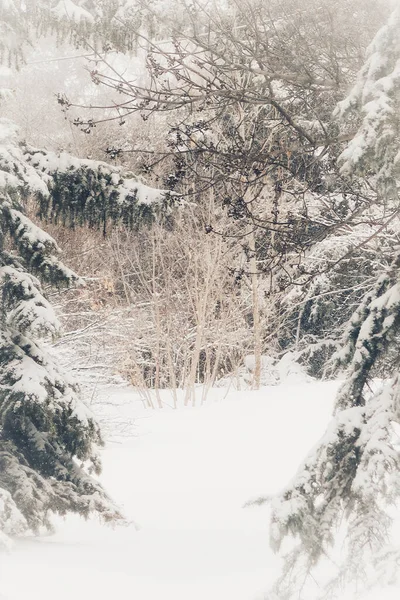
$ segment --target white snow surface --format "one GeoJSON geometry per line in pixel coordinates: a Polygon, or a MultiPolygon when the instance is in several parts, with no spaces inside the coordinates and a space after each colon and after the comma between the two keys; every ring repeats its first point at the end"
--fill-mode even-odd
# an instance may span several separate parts
{"type": "MultiPolygon", "coordinates": [[[[104,471],[101,480],[132,522],[129,526],[111,529],[95,520],[85,521],[75,516],[56,521],[56,534],[18,540],[10,553],[0,553],[0,600],[88,600],[134,599],[144,600],[263,600],[270,585],[279,573],[280,559],[273,555],[268,546],[269,510],[267,505],[243,507],[249,500],[279,492],[293,476],[302,460],[324,432],[330,417],[334,398],[340,382],[296,383],[243,392],[214,389],[203,406],[172,409],[171,392],[163,393],[164,409],[146,410],[133,390],[126,388],[106,389],[93,408],[103,420],[120,424],[111,432],[103,454],[104,471]]],[[[381,600],[399,598],[399,590],[390,587],[378,594],[381,600]]],[[[374,600],[378,595],[366,595],[364,600],[374,600]]]]}

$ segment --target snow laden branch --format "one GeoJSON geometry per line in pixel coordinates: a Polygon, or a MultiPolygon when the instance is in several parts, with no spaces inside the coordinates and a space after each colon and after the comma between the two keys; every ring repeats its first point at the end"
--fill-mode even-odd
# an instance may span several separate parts
{"type": "Polygon", "coordinates": [[[80,279],[72,271],[63,265],[59,258],[60,251],[54,239],[33,223],[23,212],[22,204],[29,196],[48,197],[50,192],[46,184],[50,182],[50,177],[45,181],[42,173],[38,173],[34,168],[27,163],[21,148],[18,144],[18,129],[10,120],[0,118],[0,266],[12,268],[20,272],[27,268],[34,273],[40,273],[41,278],[47,282],[59,285],[68,285],[80,279]],[[17,252],[10,253],[6,244],[7,236],[11,241],[17,252]]]}
{"type": "Polygon", "coordinates": [[[400,171],[400,153],[399,149],[400,133],[399,115],[400,104],[400,8],[396,8],[387,23],[376,35],[368,50],[368,59],[359,74],[356,83],[347,98],[337,106],[336,116],[342,118],[358,111],[361,122],[358,131],[340,157],[341,170],[344,175],[374,173],[376,174],[378,186],[386,199],[397,198],[396,178],[400,171]]]}
{"type": "Polygon", "coordinates": [[[92,227],[105,227],[107,223],[121,221],[130,228],[134,229],[144,224],[153,222],[157,218],[167,218],[174,205],[178,203],[178,197],[175,193],[155,189],[147,186],[133,178],[132,173],[124,174],[121,169],[100,161],[82,160],[65,153],[58,154],[26,148],[24,154],[25,161],[41,174],[47,186],[46,193],[39,193],[39,216],[71,226],[86,224],[92,227]]]}
{"type": "MultiPolygon", "coordinates": [[[[60,372],[56,364],[34,342],[20,334],[3,332],[0,339],[0,364],[1,368],[0,389],[0,421],[2,426],[0,440],[0,490],[9,493],[14,503],[15,515],[23,514],[25,529],[36,531],[44,526],[49,527],[51,513],[64,514],[69,511],[75,511],[85,516],[94,511],[99,512],[106,520],[115,519],[119,515],[118,510],[110,501],[99,483],[90,476],[90,472],[100,472],[100,462],[92,445],[101,443],[100,433],[92,415],[79,398],[77,387],[60,372]]],[[[12,524],[5,522],[5,529],[12,535],[20,533],[12,524]]]]}
{"type": "Polygon", "coordinates": [[[393,423],[400,423],[400,389],[397,375],[392,383],[375,393],[371,393],[368,387],[373,367],[386,355],[399,332],[400,318],[400,284],[398,278],[399,256],[388,273],[380,277],[374,290],[366,295],[362,304],[353,315],[346,335],[348,342],[336,358],[339,364],[349,364],[348,376],[337,397],[334,417],[325,435],[303,464],[295,478],[274,502],[271,523],[271,545],[276,550],[280,549],[285,538],[290,535],[300,542],[286,558],[286,568],[276,587],[276,594],[298,589],[305,574],[311,574],[312,569],[321,558],[328,555],[335,541],[335,532],[343,521],[347,519],[347,551],[343,556],[337,581],[362,575],[361,570],[388,541],[390,521],[385,508],[393,502],[400,492],[399,481],[400,456],[394,440],[393,423]]]}

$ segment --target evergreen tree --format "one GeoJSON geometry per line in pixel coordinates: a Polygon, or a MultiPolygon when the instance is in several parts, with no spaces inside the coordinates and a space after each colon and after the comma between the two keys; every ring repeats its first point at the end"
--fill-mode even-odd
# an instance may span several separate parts
{"type": "MultiPolygon", "coordinates": [[[[390,521],[388,508],[400,494],[399,475],[400,459],[392,425],[400,423],[399,363],[397,346],[400,322],[400,296],[398,244],[393,244],[391,264],[378,274],[374,287],[368,292],[350,320],[346,331],[344,348],[336,355],[337,365],[347,367],[347,378],[337,396],[334,416],[326,434],[310,454],[291,483],[274,502],[271,521],[271,544],[277,551],[289,534],[298,540],[298,545],[285,557],[285,569],[271,597],[288,598],[296,592],[296,597],[316,563],[328,553],[335,540],[334,534],[340,524],[346,523],[347,539],[337,577],[330,584],[328,591],[339,583],[356,578],[359,582],[366,577],[366,562],[374,564],[378,573],[384,565],[390,572],[390,559],[398,559],[398,551],[390,546],[390,521]],[[376,392],[371,391],[370,382],[382,360],[391,377],[390,381],[376,392]]],[[[366,178],[375,189],[378,204],[384,217],[376,235],[389,226],[398,215],[399,114],[400,88],[400,8],[396,8],[387,23],[377,34],[369,48],[367,60],[350,95],[338,108],[337,113],[343,119],[353,108],[360,127],[341,156],[342,172],[345,176],[366,178]]]]}
{"type": "MultiPolygon", "coordinates": [[[[19,144],[17,126],[5,119],[0,119],[0,292],[1,296],[0,321],[0,545],[8,542],[10,536],[50,526],[51,513],[66,514],[69,510],[86,516],[91,512],[97,512],[107,521],[121,518],[119,512],[93,475],[100,473],[100,462],[95,448],[102,444],[100,430],[91,412],[82,402],[77,385],[64,374],[45,348],[42,341],[57,334],[59,326],[55,313],[45,296],[43,285],[59,287],[79,283],[79,277],[60,262],[59,249],[54,240],[26,216],[24,206],[33,199],[38,203],[40,216],[72,226],[85,223],[93,227],[106,227],[107,223],[119,220],[133,228],[154,218],[158,212],[168,213],[171,197],[145,186],[117,168],[100,162],[79,160],[64,153],[58,155],[19,144]]],[[[48,26],[63,7],[73,8],[73,3],[29,2],[24,6],[11,0],[0,0],[0,25],[5,33],[0,44],[1,59],[16,66],[22,58],[23,46],[32,27],[48,26]]],[[[83,27],[85,14],[77,12],[79,23],[83,27]]]]}

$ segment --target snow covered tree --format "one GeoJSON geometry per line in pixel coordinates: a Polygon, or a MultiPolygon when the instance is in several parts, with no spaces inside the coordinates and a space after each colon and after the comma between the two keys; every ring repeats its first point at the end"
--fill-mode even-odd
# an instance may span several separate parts
{"type": "MultiPolygon", "coordinates": [[[[51,513],[77,512],[85,516],[94,511],[108,521],[120,518],[119,512],[92,474],[99,474],[100,464],[95,448],[102,443],[99,427],[93,416],[81,400],[77,385],[62,372],[41,341],[57,335],[59,323],[44,293],[43,285],[60,287],[77,283],[80,279],[60,261],[58,248],[54,240],[24,214],[24,205],[33,200],[38,203],[40,216],[74,226],[77,222],[105,228],[108,222],[120,220],[130,227],[154,217],[157,203],[164,206],[166,199],[163,195],[122,174],[120,170],[101,163],[80,161],[66,154],[57,155],[19,144],[17,126],[5,119],[0,119],[0,291],[2,299],[0,313],[0,543],[8,543],[9,536],[50,526],[51,513]]],[[[1,29],[0,60],[10,66],[18,67],[23,59],[23,50],[30,37],[53,28],[62,36],[68,33],[76,39],[89,31],[93,36],[95,19],[81,5],[70,2],[18,2],[0,0],[0,23],[1,29]]],[[[5,96],[8,90],[1,90],[0,98],[5,96]]],[[[99,18],[104,18],[106,4],[99,18]]]]}
{"type": "MultiPolygon", "coordinates": [[[[400,322],[400,258],[397,245],[393,243],[391,263],[377,275],[375,285],[365,296],[348,324],[344,347],[336,356],[337,365],[346,367],[347,377],[338,394],[333,419],[325,435],[310,454],[291,483],[273,503],[271,522],[271,542],[276,551],[280,549],[286,537],[293,536],[299,543],[285,556],[285,569],[270,598],[289,598],[294,594],[298,597],[316,563],[331,555],[338,526],[345,527],[347,535],[339,566],[338,575],[328,585],[326,592],[332,591],[335,585],[356,579],[358,583],[372,583],[365,564],[373,564],[376,578],[386,571],[386,581],[390,582],[393,572],[391,565],[398,557],[398,550],[390,546],[390,506],[394,504],[400,493],[400,455],[395,433],[400,423],[400,403],[398,341],[400,322]],[[370,383],[382,360],[391,379],[376,391],[370,383]]],[[[349,97],[340,104],[336,113],[343,121],[352,108],[357,112],[350,119],[350,127],[358,120],[358,130],[340,157],[343,176],[366,179],[374,190],[377,205],[381,212],[381,219],[373,234],[377,236],[391,225],[399,213],[398,198],[400,79],[400,6],[376,35],[368,50],[367,60],[349,97]]],[[[363,213],[368,216],[369,206],[363,213]]]]}
{"type": "Polygon", "coordinates": [[[358,110],[361,120],[361,126],[341,156],[343,174],[374,174],[378,193],[383,203],[398,198],[398,189],[396,182],[399,174],[400,162],[399,142],[400,126],[398,117],[400,81],[400,37],[398,32],[400,23],[400,10],[396,10],[391,16],[387,24],[381,28],[369,48],[367,61],[362,69],[352,90],[346,99],[338,105],[336,114],[342,116],[358,110]]]}
{"type": "Polygon", "coordinates": [[[102,443],[99,428],[92,414],[80,399],[78,386],[64,374],[43,345],[42,340],[56,335],[59,325],[53,309],[45,297],[42,285],[61,287],[77,283],[80,279],[59,260],[59,249],[53,239],[31,221],[23,212],[27,202],[37,201],[41,216],[68,224],[85,223],[95,227],[120,220],[131,228],[154,218],[158,210],[167,213],[171,198],[146,186],[105,163],[75,159],[64,152],[60,155],[35,149],[19,143],[17,126],[5,119],[0,119],[0,291],[2,299],[0,313],[0,543],[7,543],[9,536],[50,526],[51,513],[64,514],[70,510],[86,516],[91,512],[98,512],[106,521],[120,518],[119,512],[92,474],[99,474],[100,464],[95,448],[102,443]]]}

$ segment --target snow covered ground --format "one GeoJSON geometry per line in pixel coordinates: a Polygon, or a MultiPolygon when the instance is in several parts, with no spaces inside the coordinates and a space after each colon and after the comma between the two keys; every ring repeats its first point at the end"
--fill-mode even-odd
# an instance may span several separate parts
{"type": "MultiPolygon", "coordinates": [[[[288,481],[309,449],[324,431],[338,383],[287,384],[265,388],[258,392],[214,390],[203,407],[172,410],[166,405],[171,403],[169,395],[165,394],[166,407],[162,410],[145,410],[136,395],[128,389],[112,392],[103,408],[118,425],[103,453],[104,470],[102,481],[133,523],[129,526],[110,529],[94,520],[86,522],[74,516],[58,521],[56,535],[20,540],[12,552],[0,554],[0,600],[107,600],[112,599],[162,600],[261,600],[278,571],[280,563],[268,548],[268,508],[264,505],[244,508],[244,504],[257,496],[276,493],[288,481]]],[[[384,599],[398,598],[400,592],[392,589],[384,599]]]]}

